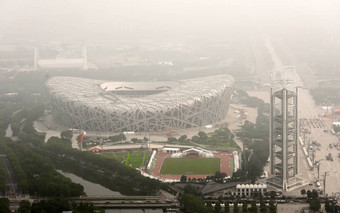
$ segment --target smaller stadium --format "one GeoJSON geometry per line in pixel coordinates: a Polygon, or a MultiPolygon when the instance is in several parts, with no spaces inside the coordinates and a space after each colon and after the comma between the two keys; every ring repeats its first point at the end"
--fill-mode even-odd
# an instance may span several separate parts
{"type": "Polygon", "coordinates": [[[166,181],[176,181],[180,180],[181,176],[184,175],[191,179],[196,178],[194,179],[204,178],[215,175],[216,172],[226,173],[227,177],[232,175],[235,170],[233,154],[229,153],[214,153],[208,150],[203,149],[198,147],[178,148],[180,147],[163,147],[163,149],[153,151],[147,166],[147,170],[148,174],[159,179],[166,181]]]}

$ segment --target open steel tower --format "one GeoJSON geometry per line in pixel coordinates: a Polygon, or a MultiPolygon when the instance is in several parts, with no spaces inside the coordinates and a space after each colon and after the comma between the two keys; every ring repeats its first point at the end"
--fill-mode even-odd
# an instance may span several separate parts
{"type": "Polygon", "coordinates": [[[271,175],[267,180],[268,184],[283,191],[290,191],[303,185],[305,185],[305,180],[297,176],[299,171],[298,144],[298,129],[299,131],[298,122],[298,88],[293,91],[283,88],[275,91],[271,88],[270,133],[270,171],[271,175]]]}

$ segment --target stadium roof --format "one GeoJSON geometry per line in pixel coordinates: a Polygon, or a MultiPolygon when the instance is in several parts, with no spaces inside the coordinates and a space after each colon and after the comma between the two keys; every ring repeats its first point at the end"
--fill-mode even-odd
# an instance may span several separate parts
{"type": "Polygon", "coordinates": [[[179,106],[191,106],[197,101],[204,101],[205,98],[209,98],[213,96],[217,96],[225,91],[225,87],[232,87],[233,83],[233,78],[228,75],[217,75],[215,76],[168,82],[110,82],[98,80],[72,77],[52,77],[45,83],[49,90],[50,94],[64,100],[65,102],[69,101],[75,104],[80,104],[98,110],[103,110],[107,112],[111,111],[117,113],[123,113],[127,111],[136,110],[153,112],[154,111],[167,110],[179,106]],[[116,93],[113,91],[122,90],[147,91],[156,91],[150,94],[146,93],[141,94],[137,93],[134,95],[116,93]]]}

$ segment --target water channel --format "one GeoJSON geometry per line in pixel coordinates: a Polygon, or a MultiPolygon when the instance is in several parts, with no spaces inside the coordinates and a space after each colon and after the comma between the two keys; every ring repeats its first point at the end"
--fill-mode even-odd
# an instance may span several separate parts
{"type": "MultiPolygon", "coordinates": [[[[66,172],[60,171],[62,170],[57,170],[59,173],[71,179],[73,183],[78,183],[84,186],[84,190],[87,196],[119,196],[122,195],[118,192],[113,191],[98,184],[90,182],[74,174],[66,172]]],[[[161,213],[164,211],[161,209],[107,209],[106,208],[105,213],[154,213],[161,213]]]]}
{"type": "MultiPolygon", "coordinates": [[[[71,178],[72,182],[81,184],[84,188],[84,190],[87,196],[119,196],[122,195],[118,192],[116,192],[104,187],[99,184],[97,184],[87,181],[76,175],[71,173],[60,171],[62,170],[56,170],[60,173],[66,177],[71,178]]],[[[106,208],[105,213],[161,213],[164,211],[161,209],[107,209],[106,208]]]]}
{"type": "Polygon", "coordinates": [[[72,182],[81,184],[84,188],[84,192],[85,192],[87,196],[117,196],[122,195],[118,192],[116,192],[104,187],[99,184],[97,184],[87,181],[76,175],[71,173],[60,171],[62,170],[56,170],[60,173],[66,177],[70,178],[72,181],[72,182]]]}
{"type": "Polygon", "coordinates": [[[12,137],[13,135],[12,129],[11,128],[11,124],[9,124],[5,132],[5,137],[12,137]]]}

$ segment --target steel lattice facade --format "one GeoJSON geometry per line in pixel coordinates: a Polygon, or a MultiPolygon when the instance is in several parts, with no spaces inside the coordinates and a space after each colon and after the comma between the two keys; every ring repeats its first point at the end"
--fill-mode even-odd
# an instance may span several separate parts
{"type": "Polygon", "coordinates": [[[110,131],[114,132],[131,131],[159,131],[197,127],[215,123],[225,118],[227,112],[233,89],[233,78],[227,74],[208,77],[184,80],[173,82],[110,82],[90,79],[70,77],[53,77],[46,82],[52,105],[52,113],[55,121],[65,127],[81,129],[91,131],[110,131]]]}
{"type": "Polygon", "coordinates": [[[267,184],[268,184],[284,191],[290,191],[304,185],[305,183],[304,179],[298,177],[298,129],[299,131],[298,122],[298,89],[294,92],[285,88],[275,91],[271,90],[271,107],[270,130],[270,170],[271,176],[267,180],[267,184]]]}

